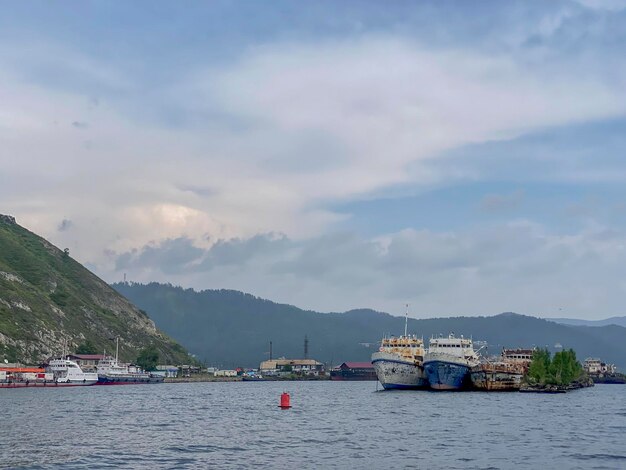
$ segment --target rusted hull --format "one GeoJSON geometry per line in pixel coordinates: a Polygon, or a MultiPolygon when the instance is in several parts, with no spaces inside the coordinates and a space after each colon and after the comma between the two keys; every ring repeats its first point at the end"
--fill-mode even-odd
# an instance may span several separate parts
{"type": "Polygon", "coordinates": [[[445,360],[441,359],[429,360],[424,360],[424,367],[428,380],[431,389],[436,390],[459,390],[469,388],[469,377],[470,367],[462,363],[452,362],[454,358],[450,360],[445,360]]]}
{"type": "Polygon", "coordinates": [[[517,391],[521,388],[523,373],[513,372],[495,371],[475,370],[471,372],[471,378],[472,384],[475,389],[489,391],[517,391]]]}
{"type": "Polygon", "coordinates": [[[409,361],[399,356],[384,352],[379,352],[372,355],[372,362],[378,378],[384,389],[418,389],[427,387],[427,382],[423,367],[419,364],[413,361],[409,361]]]}

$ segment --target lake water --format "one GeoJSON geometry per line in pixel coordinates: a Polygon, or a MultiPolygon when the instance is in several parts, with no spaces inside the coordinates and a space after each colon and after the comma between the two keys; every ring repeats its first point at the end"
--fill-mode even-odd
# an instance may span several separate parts
{"type": "Polygon", "coordinates": [[[36,468],[264,468],[514,468],[626,468],[626,386],[605,385],[558,395],[506,393],[399,391],[376,391],[374,382],[239,382],[231,383],[200,383],[54,389],[0,389],[0,466],[36,468]],[[285,411],[277,407],[282,390],[290,391],[293,408],[285,411]]]}

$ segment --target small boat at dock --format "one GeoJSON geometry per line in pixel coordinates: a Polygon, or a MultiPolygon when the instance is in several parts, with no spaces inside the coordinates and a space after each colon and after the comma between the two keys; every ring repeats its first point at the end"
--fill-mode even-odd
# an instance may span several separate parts
{"type": "Polygon", "coordinates": [[[50,360],[45,368],[35,367],[4,367],[0,368],[0,388],[64,387],[73,386],[87,386],[94,385],[98,379],[97,374],[84,372],[77,363],[68,359],[59,358],[50,360]]]}
{"type": "Polygon", "coordinates": [[[140,368],[130,364],[122,363],[118,362],[119,344],[119,336],[116,342],[116,355],[114,358],[110,356],[106,356],[98,362],[97,369],[97,385],[122,385],[145,384],[164,383],[164,376],[151,374],[151,373],[144,371],[140,368]]]}

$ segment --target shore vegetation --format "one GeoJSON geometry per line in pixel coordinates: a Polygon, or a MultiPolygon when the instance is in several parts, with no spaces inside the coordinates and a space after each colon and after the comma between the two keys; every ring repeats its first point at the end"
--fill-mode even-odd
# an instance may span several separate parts
{"type": "Polygon", "coordinates": [[[546,349],[539,349],[534,352],[532,361],[529,367],[526,379],[529,384],[534,385],[549,385],[566,386],[575,382],[582,382],[585,378],[585,373],[579,361],[577,360],[575,351],[571,349],[558,352],[551,356],[550,352],[546,349]]]}

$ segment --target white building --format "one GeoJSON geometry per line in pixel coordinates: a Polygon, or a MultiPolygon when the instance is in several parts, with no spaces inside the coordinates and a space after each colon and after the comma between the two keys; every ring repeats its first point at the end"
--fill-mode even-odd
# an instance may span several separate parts
{"type": "Polygon", "coordinates": [[[583,367],[586,372],[590,374],[612,374],[616,372],[617,368],[612,364],[608,364],[603,362],[597,358],[588,358],[583,362],[583,367]]]}
{"type": "Polygon", "coordinates": [[[288,359],[283,358],[279,359],[264,361],[261,363],[259,368],[261,373],[265,375],[295,374],[300,375],[319,375],[324,373],[324,368],[323,364],[313,359],[288,359]]]}
{"type": "Polygon", "coordinates": [[[238,375],[236,370],[215,370],[214,372],[214,376],[217,377],[235,377],[238,375]]]}

